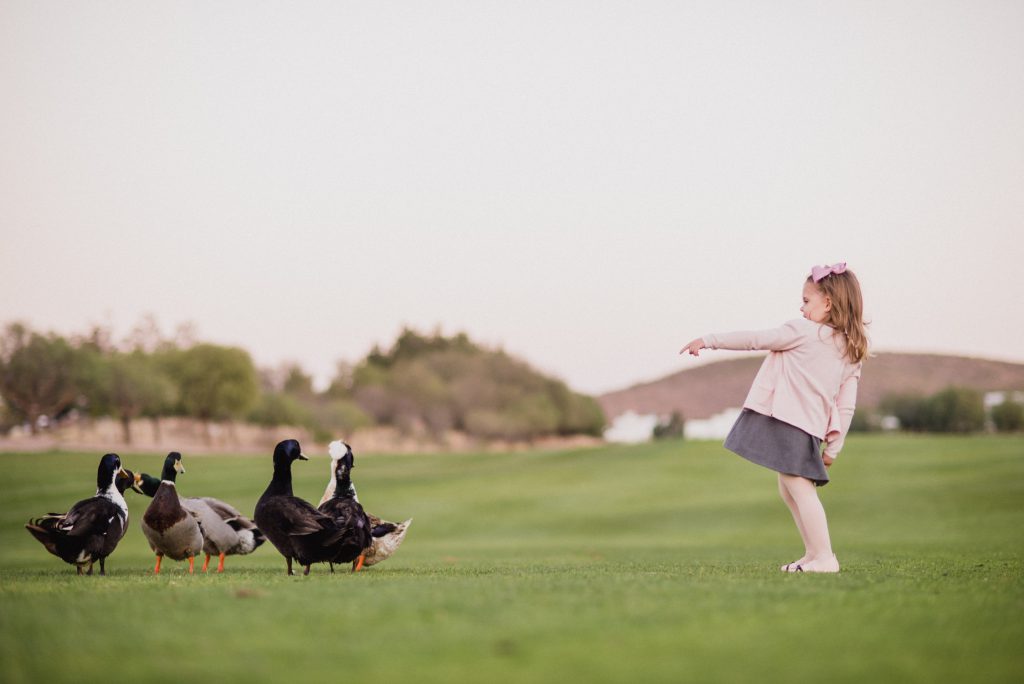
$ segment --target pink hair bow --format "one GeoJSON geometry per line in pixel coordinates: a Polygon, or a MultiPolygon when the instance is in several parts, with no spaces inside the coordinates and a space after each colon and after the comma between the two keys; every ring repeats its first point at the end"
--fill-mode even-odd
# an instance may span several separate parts
{"type": "Polygon", "coordinates": [[[839,274],[845,272],[847,267],[846,262],[841,262],[828,266],[813,266],[812,268],[811,275],[813,282],[817,283],[824,278],[832,274],[839,274]]]}

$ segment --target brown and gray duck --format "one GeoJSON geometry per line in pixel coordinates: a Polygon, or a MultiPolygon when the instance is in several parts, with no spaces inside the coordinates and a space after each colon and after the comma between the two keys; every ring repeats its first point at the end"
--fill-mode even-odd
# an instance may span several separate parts
{"type": "Polygon", "coordinates": [[[195,516],[182,506],[176,488],[176,474],[186,472],[181,462],[181,453],[171,452],[165,460],[161,476],[161,481],[142,519],[142,529],[157,558],[153,574],[159,574],[163,557],[167,556],[176,561],[189,560],[189,574],[194,573],[194,558],[203,548],[204,540],[198,521],[195,516]]]}
{"type": "MultiPolygon", "coordinates": [[[[212,497],[179,497],[182,506],[197,519],[203,539],[203,550],[206,555],[201,571],[207,572],[211,557],[215,555],[219,558],[217,572],[223,572],[226,555],[245,555],[253,551],[265,542],[265,537],[253,522],[228,503],[212,497]]],[[[160,480],[145,473],[135,474],[133,489],[151,497],[155,496],[160,484],[160,480]]]]}

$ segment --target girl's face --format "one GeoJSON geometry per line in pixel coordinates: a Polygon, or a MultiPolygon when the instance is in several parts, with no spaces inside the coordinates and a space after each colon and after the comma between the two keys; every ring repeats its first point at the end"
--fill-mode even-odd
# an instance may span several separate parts
{"type": "Polygon", "coordinates": [[[823,323],[831,309],[831,300],[819,290],[813,282],[805,282],[802,296],[803,304],[800,309],[804,318],[817,323],[823,323]]]}

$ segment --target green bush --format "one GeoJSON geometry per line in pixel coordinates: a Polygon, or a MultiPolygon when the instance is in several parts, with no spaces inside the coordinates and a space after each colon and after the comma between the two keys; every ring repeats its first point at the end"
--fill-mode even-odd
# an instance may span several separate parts
{"type": "Polygon", "coordinates": [[[970,433],[984,430],[985,416],[983,397],[978,391],[965,388],[951,387],[941,391],[929,398],[926,410],[928,431],[934,432],[970,433]]]}
{"type": "Polygon", "coordinates": [[[913,395],[898,395],[886,397],[881,403],[882,410],[896,416],[902,429],[912,431],[950,433],[967,433],[979,431],[984,428],[985,416],[983,396],[975,390],[957,387],[950,387],[928,397],[913,395]]]}
{"type": "Polygon", "coordinates": [[[1003,402],[992,409],[991,415],[993,423],[997,431],[1002,432],[1016,432],[1021,431],[1024,426],[1024,407],[1019,403],[1012,401],[1008,396],[1003,402]]]}
{"type": "Polygon", "coordinates": [[[373,419],[352,400],[338,399],[320,404],[315,410],[319,429],[327,432],[332,435],[331,439],[349,435],[359,429],[372,426],[374,423],[373,419]]]}
{"type": "Polygon", "coordinates": [[[866,407],[859,407],[855,412],[850,425],[849,431],[862,433],[871,432],[877,432],[881,430],[881,417],[878,412],[866,407]]]}
{"type": "Polygon", "coordinates": [[[896,417],[900,424],[900,429],[908,431],[925,431],[928,425],[927,412],[927,400],[924,396],[910,394],[888,395],[880,403],[880,409],[885,413],[896,417]]]}
{"type": "Polygon", "coordinates": [[[314,423],[311,412],[297,399],[287,394],[280,392],[264,392],[248,415],[248,420],[266,427],[289,426],[310,426],[314,423]]]}
{"type": "Polygon", "coordinates": [[[674,411],[667,421],[659,422],[655,427],[653,431],[653,436],[655,440],[668,439],[680,439],[684,437],[685,433],[685,420],[680,412],[674,411]]]}

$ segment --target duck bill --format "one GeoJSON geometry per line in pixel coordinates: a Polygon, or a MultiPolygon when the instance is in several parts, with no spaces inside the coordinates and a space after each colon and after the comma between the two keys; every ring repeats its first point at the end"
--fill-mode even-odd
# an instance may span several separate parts
{"type": "Polygon", "coordinates": [[[309,460],[301,451],[298,456],[298,460],[302,460],[307,461],[309,460]]]}

